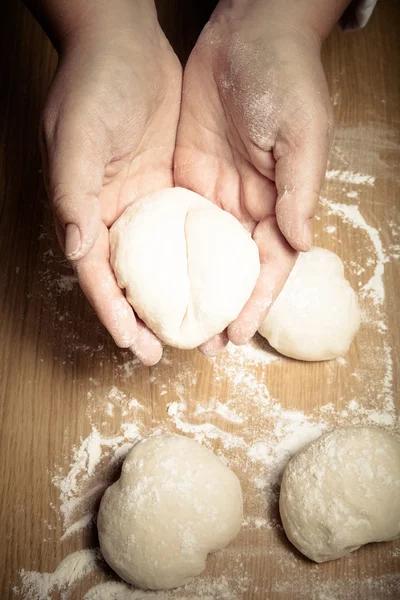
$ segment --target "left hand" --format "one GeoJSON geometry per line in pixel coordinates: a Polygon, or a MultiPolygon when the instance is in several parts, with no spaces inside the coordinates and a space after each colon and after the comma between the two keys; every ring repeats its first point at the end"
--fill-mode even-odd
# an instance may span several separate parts
{"type": "Polygon", "coordinates": [[[124,294],[118,286],[110,264],[109,229],[127,207],[137,199],[159,189],[173,186],[173,159],[181,93],[181,66],[159,26],[154,5],[146,1],[114,0],[111,20],[108,3],[97,3],[102,16],[72,30],[62,45],[58,67],[44,108],[41,124],[41,145],[46,185],[53,210],[59,239],[66,255],[74,264],[81,288],[118,346],[130,349],[144,364],[151,365],[159,361],[162,354],[162,343],[135,315],[124,294]]]}
{"type": "Polygon", "coordinates": [[[312,245],[311,219],[314,215],[325,172],[332,128],[332,115],[329,94],[320,59],[320,41],[311,29],[287,19],[268,18],[268,1],[251,3],[240,15],[234,15],[229,3],[222,0],[201,35],[189,59],[184,75],[182,102],[174,162],[175,185],[188,188],[202,195],[234,215],[252,235],[259,248],[261,267],[260,275],[252,295],[239,316],[224,333],[211,340],[204,349],[211,354],[217,353],[229,340],[238,345],[246,343],[255,333],[284,284],[294,264],[298,251],[307,251],[312,245]]]}

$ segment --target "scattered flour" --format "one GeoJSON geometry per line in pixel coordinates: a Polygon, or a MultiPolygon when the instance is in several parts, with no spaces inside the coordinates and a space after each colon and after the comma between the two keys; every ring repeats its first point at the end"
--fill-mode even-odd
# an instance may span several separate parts
{"type": "Polygon", "coordinates": [[[98,550],[86,549],[70,554],[61,562],[53,573],[40,573],[22,570],[20,571],[21,583],[20,587],[13,590],[15,594],[23,594],[25,600],[46,600],[51,598],[50,594],[56,590],[61,591],[69,589],[87,575],[95,570],[98,557],[98,550]]]}
{"type": "MultiPolygon", "coordinates": [[[[106,391],[97,380],[90,380],[91,389],[87,393],[87,415],[90,426],[86,437],[72,448],[67,469],[65,459],[51,478],[59,494],[59,506],[63,527],[62,541],[93,525],[99,501],[106,487],[118,477],[120,465],[130,448],[143,436],[160,431],[178,431],[213,449],[246,483],[246,509],[243,527],[255,531],[261,540],[270,540],[270,535],[280,535],[277,507],[280,477],[287,462],[298,450],[330,428],[348,424],[374,423],[393,429],[398,427],[399,420],[394,400],[392,351],[387,338],[387,318],[384,308],[384,268],[394,254],[383,246],[379,230],[369,225],[357,204],[336,203],[324,198],[322,202],[322,228],[326,216],[338,217],[346,227],[363,232],[368,239],[362,255],[350,259],[347,264],[352,276],[360,278],[359,295],[363,313],[363,325],[357,341],[362,361],[351,355],[318,366],[332,389],[332,383],[345,379],[345,387],[338,385],[339,397],[315,398],[315,407],[306,413],[298,409],[298,404],[294,396],[292,407],[270,388],[269,374],[273,372],[275,381],[285,379],[285,369],[293,362],[277,354],[263,338],[256,336],[250,345],[238,348],[230,345],[220,357],[208,360],[210,387],[204,390],[190,354],[180,355],[180,370],[175,369],[174,352],[167,348],[160,364],[150,370],[147,378],[152,397],[159,398],[158,414],[153,414],[142,400],[132,395],[129,385],[138,372],[144,373],[139,364],[126,353],[113,356],[117,383],[106,391]],[[373,327],[377,346],[371,349],[369,337],[362,334],[373,327]],[[115,419],[120,419],[120,433],[115,435],[115,419]],[[219,398],[220,385],[225,387],[224,402],[219,398]],[[99,413],[105,419],[99,424],[99,413]]],[[[242,553],[240,547],[226,550],[229,561],[214,579],[206,574],[180,590],[158,593],[135,590],[119,581],[101,582],[88,590],[83,600],[141,600],[182,598],[188,600],[238,600],[250,589],[252,598],[264,600],[263,588],[251,588],[251,576],[242,563],[245,557],[264,553],[267,559],[296,569],[296,578],[279,578],[274,582],[264,582],[273,595],[301,600],[351,600],[375,593],[376,600],[391,598],[400,584],[398,575],[372,578],[365,572],[353,580],[329,581],[281,544],[271,546],[255,546],[242,553]]],[[[67,599],[69,589],[92,573],[101,578],[102,566],[96,551],[89,549],[68,555],[53,573],[20,571],[20,586],[14,591],[28,600],[49,600],[58,590],[67,599]]],[[[360,186],[374,186],[374,177],[357,172],[333,170],[327,172],[328,180],[360,186]]],[[[78,293],[74,278],[71,274],[51,280],[49,269],[42,278],[50,294],[78,293]]],[[[101,357],[102,342],[93,351],[71,335],[69,339],[74,348],[101,357]]],[[[361,190],[348,192],[345,197],[358,201],[361,190]]],[[[324,224],[326,233],[336,233],[337,226],[324,224]]],[[[399,230],[394,222],[391,227],[394,241],[399,230]]],[[[294,394],[301,390],[302,380],[300,374],[294,394]]],[[[317,366],[302,365],[304,372],[317,366]]],[[[46,259],[56,261],[50,253],[46,259]]]]}
{"type": "Polygon", "coordinates": [[[339,215],[345,223],[350,223],[355,228],[363,229],[368,235],[370,240],[373,244],[376,256],[376,261],[375,270],[373,276],[363,287],[361,291],[371,297],[374,303],[379,304],[383,303],[385,295],[383,278],[384,272],[384,266],[389,260],[384,249],[379,233],[377,229],[367,224],[358,206],[332,202],[326,199],[322,199],[322,204],[329,208],[328,214],[333,215],[339,215]]]}
{"type": "Polygon", "coordinates": [[[395,260],[400,260],[400,219],[397,218],[397,220],[393,219],[388,222],[389,230],[390,230],[391,240],[389,248],[389,253],[391,258],[395,260]]]}
{"type": "Polygon", "coordinates": [[[93,521],[95,516],[94,513],[89,513],[84,515],[79,519],[73,523],[70,527],[67,528],[61,538],[61,541],[63,541],[69,537],[82,530],[89,526],[93,521]]]}
{"type": "Polygon", "coordinates": [[[273,585],[273,592],[280,594],[296,594],[296,600],[345,600],[371,598],[374,600],[397,600],[400,587],[400,574],[386,575],[374,578],[367,575],[351,579],[347,578],[341,581],[327,581],[322,579],[316,572],[307,586],[302,586],[299,582],[298,578],[294,578],[293,581],[281,582],[273,585]]]}
{"type": "Polygon", "coordinates": [[[190,584],[179,589],[168,592],[153,592],[149,591],[135,590],[123,583],[112,582],[98,585],[87,592],[83,600],[172,600],[176,598],[183,600],[238,600],[242,597],[242,593],[248,589],[248,581],[247,577],[235,578],[235,581],[229,581],[226,576],[221,576],[213,579],[209,578],[197,579],[190,584]]]}
{"type": "Polygon", "coordinates": [[[140,439],[139,431],[135,424],[122,424],[122,435],[113,437],[102,437],[94,425],[90,434],[81,442],[80,446],[72,449],[72,458],[70,469],[67,474],[63,474],[61,467],[51,480],[60,493],[60,510],[63,521],[64,530],[64,538],[88,526],[93,518],[89,519],[88,506],[93,509],[93,505],[109,483],[109,477],[99,483],[97,480],[96,473],[101,463],[105,458],[109,458],[110,465],[121,462],[135,441],[140,439]],[[77,512],[82,509],[86,511],[75,520],[77,512]]]}
{"type": "Polygon", "coordinates": [[[335,233],[337,230],[336,226],[335,226],[330,225],[325,228],[325,231],[330,234],[335,233]]]}
{"type": "Polygon", "coordinates": [[[211,423],[195,424],[190,423],[184,418],[187,407],[183,402],[174,402],[168,405],[168,414],[171,418],[176,428],[183,433],[192,435],[196,441],[210,445],[206,440],[218,440],[222,441],[225,449],[239,448],[245,446],[245,441],[243,437],[237,436],[231,433],[228,433],[211,423]]]}
{"type": "Polygon", "coordinates": [[[197,415],[214,413],[219,415],[223,418],[232,423],[242,423],[248,418],[244,415],[239,415],[234,409],[230,409],[227,405],[222,403],[215,399],[210,398],[208,407],[201,407],[197,408],[194,414],[197,415]]]}
{"type": "Polygon", "coordinates": [[[339,181],[343,183],[347,183],[357,185],[374,185],[375,181],[375,177],[361,173],[357,173],[349,171],[342,171],[337,169],[335,170],[328,170],[326,173],[326,179],[339,181]]]}

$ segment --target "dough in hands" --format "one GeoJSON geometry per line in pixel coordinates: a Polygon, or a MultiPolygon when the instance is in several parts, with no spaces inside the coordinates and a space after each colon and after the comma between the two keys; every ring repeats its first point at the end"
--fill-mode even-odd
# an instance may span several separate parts
{"type": "Polygon", "coordinates": [[[280,353],[293,358],[306,361],[319,361],[332,359],[344,355],[347,351],[360,326],[360,311],[356,295],[344,275],[343,263],[337,255],[325,249],[314,247],[308,252],[300,254],[290,275],[282,290],[259,329],[259,333],[268,340],[269,344],[280,353]]]}
{"type": "Polygon", "coordinates": [[[237,476],[210,451],[188,437],[171,434],[160,434],[145,439],[136,444],[125,459],[120,479],[106,490],[101,502],[98,518],[98,529],[101,551],[108,564],[126,581],[144,589],[169,589],[187,584],[204,570],[208,553],[222,549],[234,539],[240,530],[243,514],[243,507],[241,487],[237,476]]]}
{"type": "Polygon", "coordinates": [[[228,324],[235,320],[252,293],[260,271],[258,248],[252,238],[235,217],[194,192],[181,188],[171,188],[158,191],[136,201],[128,207],[110,230],[111,263],[119,285],[126,291],[126,297],[139,316],[160,339],[171,346],[187,349],[197,347],[225,329],[228,324]]]}
{"type": "Polygon", "coordinates": [[[285,533],[294,546],[313,561],[322,562],[339,558],[367,543],[392,540],[400,536],[400,441],[386,430],[371,426],[360,426],[333,430],[312,442],[289,462],[284,472],[280,494],[279,508],[285,533]]]}

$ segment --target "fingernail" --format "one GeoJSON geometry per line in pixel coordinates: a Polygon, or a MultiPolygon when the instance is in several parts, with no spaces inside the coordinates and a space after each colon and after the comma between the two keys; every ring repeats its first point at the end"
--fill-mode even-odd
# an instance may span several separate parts
{"type": "Polygon", "coordinates": [[[313,240],[313,236],[312,219],[310,219],[305,222],[303,229],[303,242],[308,248],[309,250],[312,246],[313,240]]]}
{"type": "Polygon", "coordinates": [[[66,225],[65,232],[65,253],[67,258],[72,259],[76,257],[81,248],[81,237],[79,229],[75,224],[71,223],[66,225]]]}

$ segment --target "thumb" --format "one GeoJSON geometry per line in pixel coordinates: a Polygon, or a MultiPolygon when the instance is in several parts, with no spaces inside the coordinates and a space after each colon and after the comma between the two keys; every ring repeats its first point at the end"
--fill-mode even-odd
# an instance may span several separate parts
{"type": "Polygon", "coordinates": [[[102,188],[105,161],[90,139],[84,139],[83,131],[78,131],[76,127],[56,126],[51,134],[47,136],[43,125],[41,130],[40,143],[46,188],[54,214],[57,234],[61,246],[69,260],[78,260],[85,256],[93,246],[98,236],[101,222],[101,212],[99,198],[102,188]]]}
{"type": "Polygon", "coordinates": [[[275,179],[277,191],[276,214],[278,225],[285,238],[294,249],[300,251],[308,251],[312,244],[312,219],[315,215],[317,205],[326,170],[330,138],[328,121],[326,127],[322,127],[320,131],[307,132],[301,139],[297,138],[288,142],[277,143],[275,174],[275,179]]]}

